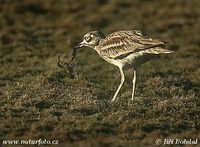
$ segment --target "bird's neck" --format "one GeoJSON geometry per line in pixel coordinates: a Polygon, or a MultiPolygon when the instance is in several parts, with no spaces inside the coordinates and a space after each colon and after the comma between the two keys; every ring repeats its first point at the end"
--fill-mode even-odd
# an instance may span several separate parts
{"type": "Polygon", "coordinates": [[[98,45],[97,45],[93,47],[92,48],[99,53],[99,47],[102,42],[104,39],[103,38],[99,40],[98,45]]]}

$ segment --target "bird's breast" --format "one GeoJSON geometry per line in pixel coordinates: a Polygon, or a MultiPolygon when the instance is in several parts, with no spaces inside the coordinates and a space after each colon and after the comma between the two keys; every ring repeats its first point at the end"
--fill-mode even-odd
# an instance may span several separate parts
{"type": "Polygon", "coordinates": [[[124,65],[124,63],[120,60],[112,59],[105,56],[101,56],[103,59],[109,63],[119,67],[123,67],[124,65]]]}

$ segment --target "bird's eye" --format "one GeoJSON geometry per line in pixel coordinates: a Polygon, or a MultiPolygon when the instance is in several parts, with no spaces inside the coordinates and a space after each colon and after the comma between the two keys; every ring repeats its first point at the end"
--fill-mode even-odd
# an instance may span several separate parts
{"type": "Polygon", "coordinates": [[[90,36],[86,36],[85,39],[88,43],[91,39],[91,37],[90,36]]]}

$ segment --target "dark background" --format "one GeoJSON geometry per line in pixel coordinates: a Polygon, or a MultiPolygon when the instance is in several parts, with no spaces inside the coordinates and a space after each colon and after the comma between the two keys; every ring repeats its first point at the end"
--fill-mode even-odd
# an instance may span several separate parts
{"type": "Polygon", "coordinates": [[[25,139],[40,139],[59,140],[59,146],[65,145],[69,147],[86,146],[90,147],[97,146],[113,147],[128,146],[155,146],[156,138],[200,138],[199,132],[200,126],[200,52],[200,0],[194,0],[114,0],[43,0],[39,1],[27,0],[0,0],[0,119],[0,140],[25,139]],[[126,83],[122,89],[116,102],[111,104],[110,101],[120,81],[117,67],[104,62],[93,50],[86,48],[80,49],[76,57],[75,68],[76,78],[72,80],[66,77],[63,71],[56,66],[56,55],[60,53],[65,54],[65,61],[70,55],[71,47],[77,42],[81,40],[82,36],[89,31],[94,30],[102,31],[106,35],[116,30],[139,29],[150,36],[168,42],[168,48],[177,52],[172,55],[168,55],[145,64],[139,69],[136,90],[136,99],[131,102],[132,71],[126,71],[126,83]]]}

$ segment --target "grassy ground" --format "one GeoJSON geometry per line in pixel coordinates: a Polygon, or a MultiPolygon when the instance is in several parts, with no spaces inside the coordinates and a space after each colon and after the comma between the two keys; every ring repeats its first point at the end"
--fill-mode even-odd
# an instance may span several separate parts
{"type": "Polygon", "coordinates": [[[196,0],[167,0],[163,1],[149,0],[126,0],[122,1],[108,0],[91,0],[83,1],[61,0],[57,1],[51,0],[34,1],[28,0],[24,1],[0,0],[0,119],[0,140],[23,139],[40,139],[59,140],[59,146],[78,147],[86,146],[90,147],[97,146],[113,147],[130,146],[154,146],[157,138],[200,138],[200,67],[200,2],[196,0]],[[99,30],[107,34],[117,30],[126,30],[129,29],[139,29],[151,36],[169,42],[168,48],[177,51],[174,55],[166,56],[143,65],[140,69],[136,91],[137,98],[133,101],[130,100],[131,92],[132,71],[126,71],[126,82],[116,102],[109,103],[119,83],[119,76],[118,69],[102,60],[94,51],[87,48],[80,49],[76,58],[75,65],[76,78],[72,80],[65,77],[64,73],[56,66],[56,54],[62,53],[69,57],[70,50],[74,43],[81,39],[82,35],[91,30],[99,30]]]}

